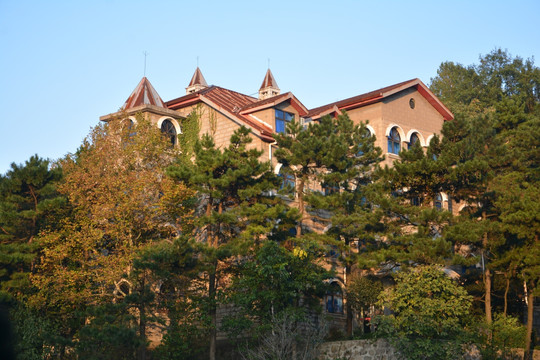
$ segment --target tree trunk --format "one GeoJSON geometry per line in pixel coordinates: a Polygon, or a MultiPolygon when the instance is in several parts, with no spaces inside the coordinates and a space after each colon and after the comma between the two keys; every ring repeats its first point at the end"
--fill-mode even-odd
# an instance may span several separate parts
{"type": "Polygon", "coordinates": [[[532,360],[533,353],[534,349],[532,347],[533,324],[534,306],[534,301],[533,288],[528,287],[527,290],[528,291],[527,298],[528,302],[527,311],[527,318],[526,339],[524,353],[524,360],[532,360]]]}
{"type": "Polygon", "coordinates": [[[352,338],[353,332],[353,315],[352,308],[349,301],[347,301],[346,308],[346,326],[347,336],[348,338],[352,338]]]}
{"type": "Polygon", "coordinates": [[[213,266],[213,270],[209,275],[209,299],[210,303],[209,312],[209,316],[211,320],[211,324],[209,344],[209,360],[216,360],[216,347],[217,333],[216,329],[217,323],[216,305],[215,301],[216,293],[216,276],[215,272],[217,266],[213,266]]]}
{"type": "Polygon", "coordinates": [[[300,178],[300,180],[297,187],[298,199],[298,207],[300,214],[300,220],[296,228],[296,236],[297,238],[301,237],[302,233],[302,226],[304,219],[305,210],[304,199],[304,193],[303,193],[305,182],[304,178],[300,178]]]}
{"type": "MultiPolygon", "coordinates": [[[[146,319],[145,306],[141,298],[141,302],[138,307],[139,313],[139,335],[142,341],[142,343],[139,347],[137,351],[137,360],[146,360],[146,319]]],[[[141,280],[141,288],[140,293],[144,296],[145,287],[144,274],[141,280]]]]}
{"type": "Polygon", "coordinates": [[[492,321],[492,313],[491,298],[492,276],[489,268],[486,268],[484,272],[485,295],[485,305],[486,321],[488,325],[491,325],[492,321]]]}
{"type": "Polygon", "coordinates": [[[510,284],[510,274],[506,273],[505,272],[506,284],[504,295],[504,306],[503,313],[505,317],[507,315],[508,301],[508,295],[510,284]]]}
{"type": "Polygon", "coordinates": [[[143,312],[145,311],[143,307],[139,307],[139,314],[140,318],[139,323],[139,330],[140,336],[143,341],[143,342],[139,347],[139,348],[137,352],[137,359],[140,360],[145,360],[146,358],[146,321],[144,317],[143,312]]]}
{"type": "MultiPolygon", "coordinates": [[[[490,269],[486,266],[487,258],[485,257],[485,253],[488,248],[488,233],[483,233],[482,248],[483,246],[482,258],[484,270],[484,279],[483,277],[485,288],[485,305],[486,323],[490,326],[492,323],[492,318],[491,295],[491,289],[492,281],[490,269]]],[[[485,211],[482,214],[483,221],[487,221],[487,215],[485,211]]],[[[491,330],[488,335],[488,339],[491,339],[491,330]]]]}
{"type": "MultiPolygon", "coordinates": [[[[209,349],[209,360],[216,360],[217,327],[217,307],[216,300],[217,280],[216,276],[218,263],[217,259],[213,261],[209,275],[209,300],[210,304],[209,311],[209,315],[211,322],[210,334],[209,349]]],[[[212,240],[211,244],[216,250],[219,245],[219,237],[218,235],[221,224],[217,223],[212,234],[212,240]]],[[[223,210],[223,205],[220,201],[218,205],[218,214],[222,214],[223,210]]],[[[211,214],[211,205],[207,210],[208,215],[211,214]]]]}

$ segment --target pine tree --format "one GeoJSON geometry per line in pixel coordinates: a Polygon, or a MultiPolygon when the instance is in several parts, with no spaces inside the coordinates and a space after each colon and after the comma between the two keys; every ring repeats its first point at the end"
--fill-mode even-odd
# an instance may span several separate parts
{"type": "Polygon", "coordinates": [[[57,167],[51,167],[50,162],[34,155],[23,165],[12,164],[10,169],[4,176],[0,176],[0,278],[2,298],[13,296],[21,300],[32,291],[28,276],[34,269],[41,246],[36,238],[41,231],[55,228],[66,204],[65,200],[57,191],[57,185],[62,175],[61,169],[57,167]]]}
{"type": "Polygon", "coordinates": [[[400,159],[395,161],[392,168],[385,168],[382,175],[383,183],[387,188],[386,192],[392,195],[380,201],[381,207],[385,213],[388,229],[381,255],[388,265],[392,264],[401,266],[416,265],[445,264],[450,256],[450,250],[451,244],[443,238],[444,227],[448,224],[450,214],[442,209],[442,201],[441,194],[443,190],[441,179],[447,171],[446,165],[441,161],[438,138],[436,136],[426,152],[418,143],[410,149],[400,152],[400,159]]]}
{"type": "Polygon", "coordinates": [[[277,160],[281,165],[281,173],[285,176],[291,176],[295,179],[294,184],[294,189],[284,189],[287,190],[292,190],[295,204],[300,212],[300,219],[296,226],[296,236],[300,238],[306,226],[306,222],[309,217],[306,211],[306,203],[305,196],[310,186],[315,187],[319,185],[316,178],[322,169],[322,161],[327,149],[325,140],[327,136],[320,131],[321,127],[316,123],[309,123],[307,127],[304,126],[294,119],[287,124],[286,133],[279,133],[274,135],[276,142],[275,156],[277,160]]]}
{"type": "MultiPolygon", "coordinates": [[[[312,126],[311,131],[321,147],[318,161],[320,165],[314,178],[322,185],[322,192],[316,191],[306,194],[307,206],[312,216],[320,218],[327,230],[324,235],[319,236],[326,245],[338,249],[340,265],[345,269],[345,287],[352,274],[353,266],[369,270],[379,265],[368,255],[380,245],[380,236],[384,228],[383,215],[373,204],[377,187],[375,172],[382,159],[381,149],[374,146],[375,139],[363,123],[356,125],[351,121],[347,114],[343,113],[334,118],[324,116],[319,123],[312,126]],[[352,244],[357,244],[358,251],[351,249],[352,244]]],[[[348,336],[352,336],[353,316],[351,302],[347,301],[346,310],[347,322],[346,329],[348,336]]]]}
{"type": "Polygon", "coordinates": [[[493,180],[493,189],[498,195],[495,201],[495,205],[499,211],[502,230],[509,241],[500,265],[514,270],[520,274],[527,288],[527,330],[525,350],[525,359],[532,358],[531,344],[534,301],[538,293],[538,282],[540,278],[540,223],[537,218],[540,211],[540,171],[538,167],[540,130],[540,116],[533,114],[527,114],[515,101],[506,101],[499,105],[497,111],[497,121],[495,125],[498,135],[503,141],[503,168],[493,180]]]}
{"type": "Polygon", "coordinates": [[[246,246],[251,246],[259,240],[263,234],[268,233],[275,227],[275,220],[280,217],[276,214],[271,218],[269,212],[275,211],[271,194],[277,186],[277,178],[271,171],[269,163],[260,162],[261,151],[248,147],[251,140],[249,128],[240,127],[231,137],[229,146],[222,150],[216,147],[212,138],[207,133],[195,144],[193,163],[182,161],[168,170],[168,174],[177,181],[196,191],[196,197],[193,202],[196,217],[192,235],[198,245],[201,256],[199,269],[206,285],[207,294],[205,307],[210,321],[209,355],[211,360],[216,358],[217,310],[222,296],[222,284],[227,270],[246,246]],[[269,217],[261,219],[260,214],[269,217]]]}
{"type": "MultiPolygon", "coordinates": [[[[514,58],[505,51],[498,49],[480,58],[480,64],[465,68],[461,65],[449,66],[443,64],[437,77],[432,80],[432,88],[450,107],[457,115],[455,120],[445,124],[441,158],[446,158],[449,174],[443,178],[443,185],[456,199],[460,199],[466,204],[455,225],[449,227],[448,238],[458,244],[467,244],[470,253],[479,255],[484,268],[485,300],[486,321],[491,323],[491,273],[497,267],[504,272],[508,282],[512,274],[520,273],[532,289],[527,295],[534,297],[537,268],[536,262],[537,226],[534,215],[538,200],[537,187],[537,125],[540,108],[540,70],[531,59],[514,58]],[[470,96],[461,97],[466,92],[459,91],[472,81],[475,85],[470,96]]],[[[531,346],[529,335],[527,347],[531,346]]]]}

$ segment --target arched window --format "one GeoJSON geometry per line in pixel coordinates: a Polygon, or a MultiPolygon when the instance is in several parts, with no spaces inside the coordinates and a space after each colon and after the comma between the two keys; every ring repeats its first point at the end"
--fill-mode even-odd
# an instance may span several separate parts
{"type": "Polygon", "coordinates": [[[169,120],[164,120],[161,125],[161,132],[169,139],[170,139],[172,145],[175,146],[177,141],[177,134],[176,129],[173,123],[169,120]]]}
{"type": "Polygon", "coordinates": [[[137,133],[136,130],[136,126],[135,122],[131,119],[128,118],[123,121],[122,128],[122,132],[123,140],[127,142],[132,142],[134,138],[137,133]]]}
{"type": "MultiPolygon", "coordinates": [[[[366,127],[362,135],[363,138],[368,138],[372,136],[371,130],[370,129],[366,127]]],[[[362,149],[362,144],[358,144],[359,150],[357,154],[358,157],[362,156],[364,153],[362,149]]]]}
{"type": "Polygon", "coordinates": [[[400,148],[401,138],[398,131],[396,127],[392,128],[388,137],[388,152],[394,154],[398,155],[401,149],[400,148]]]}
{"type": "Polygon", "coordinates": [[[343,313],[343,296],[341,288],[337,282],[332,282],[330,288],[325,298],[326,307],[327,313],[343,313]]]}
{"type": "Polygon", "coordinates": [[[408,144],[408,149],[411,149],[418,141],[419,143],[419,138],[417,133],[413,133],[410,138],[410,140],[408,144]]]}
{"type": "Polygon", "coordinates": [[[294,195],[296,188],[296,186],[295,177],[291,169],[287,167],[281,167],[279,171],[278,175],[282,180],[281,184],[280,189],[289,189],[294,195]]]}
{"type": "Polygon", "coordinates": [[[434,200],[434,207],[439,210],[442,210],[442,205],[443,201],[442,197],[440,193],[437,193],[434,200]]]}

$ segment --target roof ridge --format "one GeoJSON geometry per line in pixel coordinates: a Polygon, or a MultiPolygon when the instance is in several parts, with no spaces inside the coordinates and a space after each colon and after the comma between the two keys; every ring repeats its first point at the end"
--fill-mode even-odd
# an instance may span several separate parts
{"type": "Polygon", "coordinates": [[[408,83],[413,82],[419,80],[418,78],[414,78],[409,80],[401,82],[391,85],[374,90],[370,91],[357,95],[323,105],[310,109],[309,108],[309,113],[313,113],[316,110],[321,110],[331,107],[335,105],[339,107],[338,104],[344,104],[350,101],[355,99],[359,99],[363,97],[366,97],[371,94],[375,95],[377,94],[382,95],[386,91],[390,90],[390,89],[399,87],[408,83]]]}
{"type": "Polygon", "coordinates": [[[240,92],[229,89],[219,86],[215,85],[211,85],[212,88],[217,88],[241,95],[248,98],[252,99],[256,101],[258,101],[258,99],[250,95],[245,94],[240,92]]]}
{"type": "Polygon", "coordinates": [[[240,109],[240,111],[248,109],[252,107],[256,107],[256,106],[264,104],[269,103],[280,97],[285,97],[293,93],[291,92],[290,91],[285,93],[276,95],[273,96],[265,99],[259,99],[251,104],[246,105],[240,109]]]}

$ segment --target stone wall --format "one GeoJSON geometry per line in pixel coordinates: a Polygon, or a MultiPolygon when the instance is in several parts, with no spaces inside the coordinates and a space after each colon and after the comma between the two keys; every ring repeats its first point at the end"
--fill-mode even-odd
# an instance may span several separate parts
{"type": "Polygon", "coordinates": [[[397,360],[398,358],[394,349],[387,341],[381,339],[376,341],[368,340],[362,340],[340,341],[324,343],[319,347],[320,351],[319,360],[397,360]]]}

